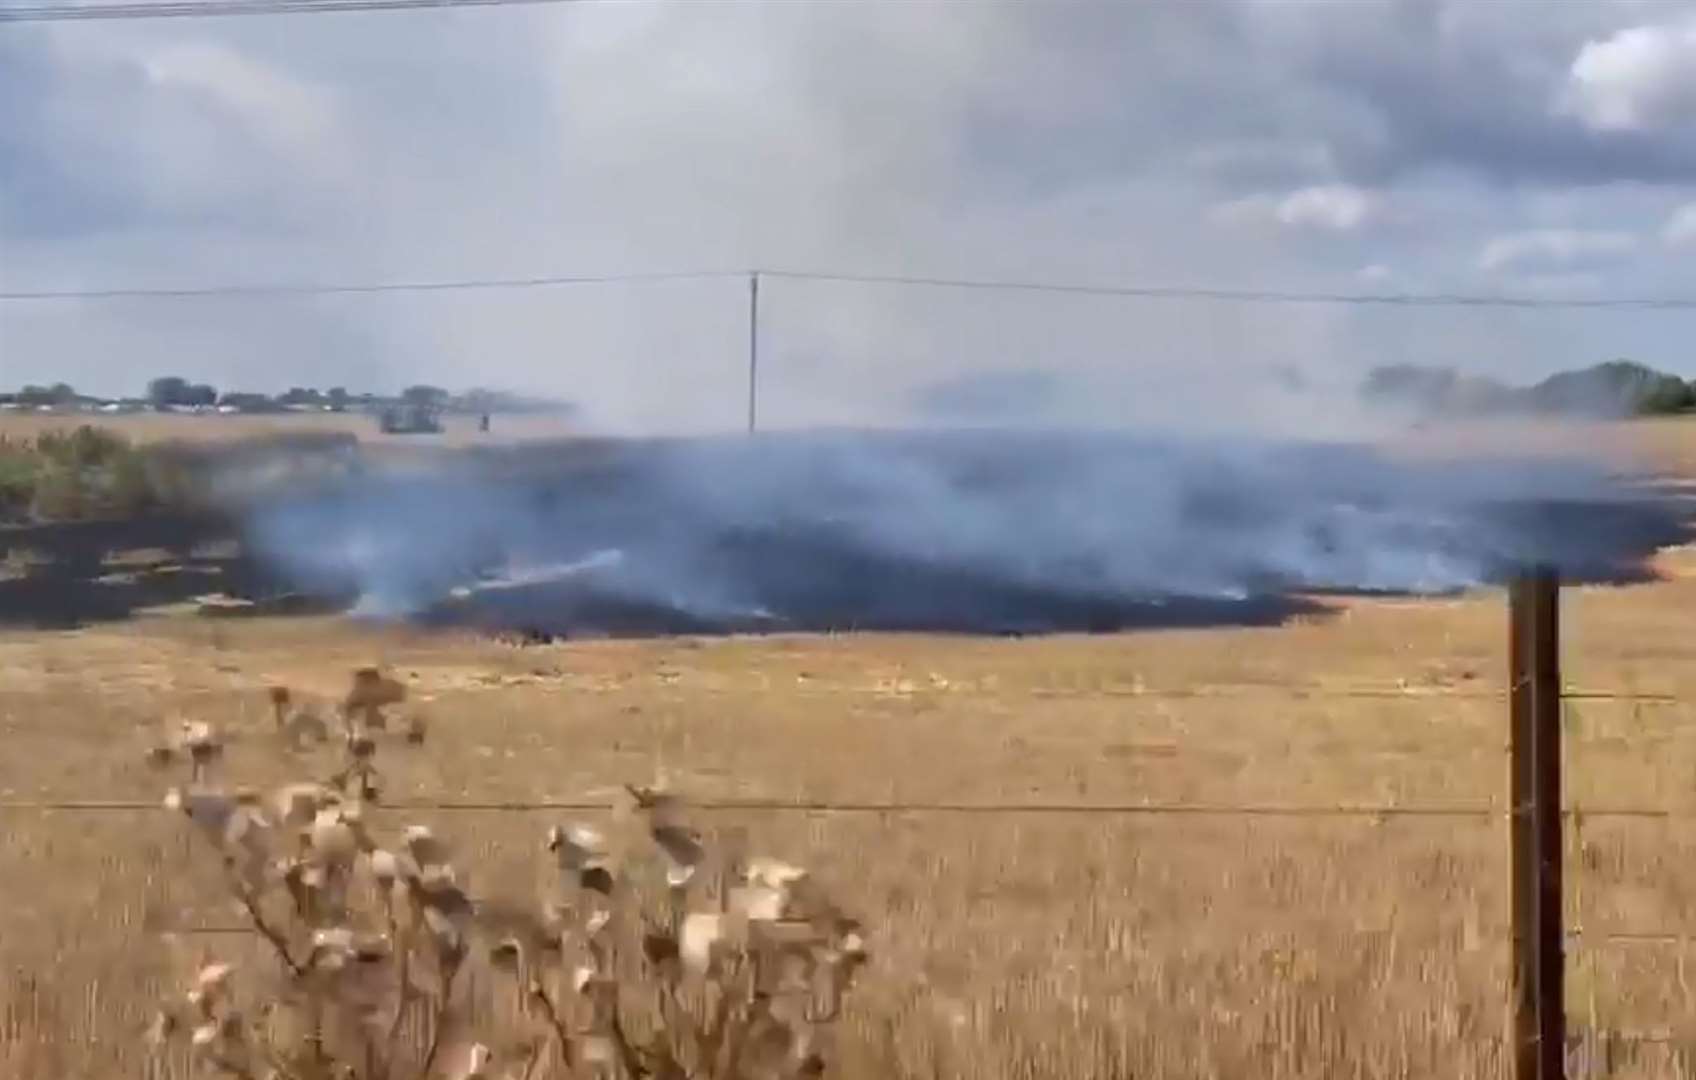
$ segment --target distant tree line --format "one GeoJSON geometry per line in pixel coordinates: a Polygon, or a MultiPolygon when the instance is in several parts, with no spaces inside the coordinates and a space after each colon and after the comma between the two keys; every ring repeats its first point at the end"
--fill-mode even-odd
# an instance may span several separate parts
{"type": "Polygon", "coordinates": [[[1629,360],[1615,360],[1583,369],[1560,372],[1530,386],[1514,386],[1488,377],[1464,375],[1451,368],[1404,365],[1381,366],[1370,373],[1361,390],[1368,400],[1410,407],[1429,414],[1470,415],[1517,413],[1604,417],[1675,415],[1696,410],[1696,383],[1629,360]]]}
{"type": "Polygon", "coordinates": [[[248,413],[278,413],[294,411],[377,412],[403,403],[448,412],[477,413],[558,411],[569,407],[562,403],[491,390],[475,389],[455,394],[443,388],[425,384],[410,386],[397,396],[368,393],[353,393],[341,385],[324,390],[312,387],[292,387],[279,395],[239,390],[224,390],[178,376],[160,376],[149,381],[144,398],[108,398],[80,393],[64,382],[49,386],[27,385],[14,392],[0,392],[0,407],[64,410],[99,408],[106,410],[217,411],[248,413]]]}

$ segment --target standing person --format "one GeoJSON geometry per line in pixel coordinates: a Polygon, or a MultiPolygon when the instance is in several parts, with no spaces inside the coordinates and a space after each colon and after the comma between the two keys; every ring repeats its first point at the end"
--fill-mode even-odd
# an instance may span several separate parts
{"type": "Polygon", "coordinates": [[[485,412],[480,415],[479,431],[483,433],[488,433],[491,429],[491,417],[489,413],[485,412]]]}

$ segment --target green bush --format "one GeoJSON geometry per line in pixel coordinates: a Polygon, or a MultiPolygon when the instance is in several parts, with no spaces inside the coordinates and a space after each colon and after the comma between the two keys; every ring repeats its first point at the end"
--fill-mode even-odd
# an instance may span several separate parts
{"type": "Polygon", "coordinates": [[[95,505],[93,493],[82,471],[56,463],[50,463],[37,474],[29,515],[37,520],[46,521],[76,520],[96,516],[92,511],[95,505]]]}
{"type": "Polygon", "coordinates": [[[18,519],[26,516],[32,504],[41,464],[39,456],[25,444],[0,439],[0,522],[18,519]]]}
{"type": "Polygon", "coordinates": [[[215,449],[184,443],[154,443],[139,447],[112,430],[86,425],[71,431],[48,432],[31,439],[0,439],[0,524],[129,517],[164,512],[194,513],[214,508],[218,499],[209,480],[217,467],[249,461],[259,465],[283,455],[307,473],[322,461],[332,466],[347,461],[346,452],[358,444],[351,435],[289,436],[247,444],[221,445],[215,449]]]}
{"type": "Polygon", "coordinates": [[[43,433],[32,440],[0,440],[0,521],[57,521],[134,516],[193,504],[196,487],[194,461],[164,448],[137,447],[120,434],[86,424],[72,431],[43,433]]]}
{"type": "Polygon", "coordinates": [[[147,458],[142,452],[131,451],[113,460],[106,470],[106,503],[111,513],[120,516],[137,516],[157,509],[161,502],[147,458]]]}
{"type": "Polygon", "coordinates": [[[45,432],[36,439],[36,450],[44,457],[56,464],[75,469],[96,469],[110,466],[120,459],[137,453],[127,438],[111,431],[83,424],[71,432],[45,432]]]}

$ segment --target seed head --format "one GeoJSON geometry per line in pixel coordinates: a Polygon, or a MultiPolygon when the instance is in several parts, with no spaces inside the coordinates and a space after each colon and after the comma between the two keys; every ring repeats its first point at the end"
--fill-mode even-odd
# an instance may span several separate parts
{"type": "Polygon", "coordinates": [[[437,911],[447,918],[456,920],[471,916],[474,910],[472,903],[463,889],[455,880],[451,867],[443,866],[427,866],[422,869],[419,880],[420,898],[428,910],[437,911]]]}
{"type": "Polygon", "coordinates": [[[309,741],[319,743],[326,741],[329,736],[329,727],[318,713],[308,708],[300,708],[289,715],[284,725],[284,733],[292,743],[299,745],[309,741]]]}
{"type": "Polygon", "coordinates": [[[443,867],[449,863],[450,855],[446,844],[437,837],[429,827],[422,825],[410,825],[403,831],[403,843],[408,853],[420,867],[443,867]]]}
{"type": "Polygon", "coordinates": [[[546,848],[555,854],[560,870],[571,873],[580,872],[588,867],[602,864],[607,854],[606,839],[600,831],[581,824],[574,824],[568,827],[554,826],[548,831],[546,848]]]}
{"type": "Polygon", "coordinates": [[[202,994],[214,996],[224,991],[234,970],[233,965],[221,961],[202,966],[196,977],[196,987],[202,994]]]}
{"type": "Polygon", "coordinates": [[[312,965],[329,970],[339,970],[354,954],[354,935],[351,929],[344,927],[329,927],[315,930],[312,936],[312,965]]]}
{"type": "Polygon", "coordinates": [[[231,821],[238,808],[236,801],[229,795],[217,792],[185,791],[177,786],[168,790],[164,799],[164,805],[167,809],[184,813],[197,826],[207,831],[216,842],[223,843],[231,821]]]}
{"type": "Polygon", "coordinates": [[[435,907],[425,907],[423,915],[425,925],[436,947],[439,961],[448,964],[457,964],[465,955],[465,943],[464,936],[457,925],[445,914],[435,907]]]}
{"type": "Polygon", "coordinates": [[[410,855],[398,854],[382,849],[374,849],[367,856],[373,876],[386,889],[398,880],[417,880],[421,871],[410,855]]]}
{"type": "Polygon", "coordinates": [[[729,890],[728,905],[731,910],[742,915],[751,921],[774,921],[784,917],[787,897],[782,890],[762,885],[753,885],[729,890]]]}
{"type": "Polygon", "coordinates": [[[653,839],[665,854],[674,867],[692,869],[700,864],[704,857],[705,852],[698,836],[693,830],[681,825],[655,826],[652,831],[653,839]]]}
{"type": "Polygon", "coordinates": [[[717,913],[689,913],[683,918],[680,929],[678,945],[679,955],[686,966],[695,972],[705,972],[711,964],[714,948],[725,936],[726,927],[724,917],[717,913]]]}
{"type": "Polygon", "coordinates": [[[304,826],[311,823],[322,809],[332,805],[338,800],[335,794],[320,784],[312,783],[294,783],[278,789],[273,799],[274,809],[282,824],[294,827],[304,826]]]}
{"type": "Polygon", "coordinates": [[[657,789],[628,786],[625,788],[635,801],[636,807],[648,815],[650,826],[656,831],[666,828],[684,826],[684,804],[677,796],[657,789]]]}
{"type": "Polygon", "coordinates": [[[506,937],[492,946],[489,953],[491,962],[496,966],[504,970],[515,970],[520,964],[524,953],[523,944],[513,937],[506,937]]]}
{"type": "Polygon", "coordinates": [[[181,723],[180,736],[181,744],[195,761],[200,762],[208,761],[220,754],[222,747],[218,734],[210,723],[202,721],[185,721],[181,723]]]}
{"type": "Polygon", "coordinates": [[[319,811],[310,827],[309,840],[312,851],[323,860],[333,863],[350,862],[358,852],[357,836],[340,808],[331,807],[319,811]]]}
{"type": "Polygon", "coordinates": [[[744,867],[744,879],[751,884],[774,889],[785,890],[808,875],[805,870],[777,859],[757,856],[748,860],[744,867]]]}
{"type": "Polygon", "coordinates": [[[167,1043],[178,1028],[178,1021],[171,1013],[161,1010],[156,1013],[148,1028],[145,1036],[149,1044],[155,1047],[161,1047],[167,1043]]]}
{"type": "Polygon", "coordinates": [[[493,1053],[488,1047],[480,1043],[473,1043],[468,1049],[465,1063],[455,1080],[489,1080],[491,1074],[488,1071],[493,1060],[493,1053]]]}
{"type": "Polygon", "coordinates": [[[377,667],[364,667],[353,672],[352,686],[344,702],[344,708],[350,712],[382,707],[403,702],[406,696],[405,686],[394,679],[385,677],[377,667]]]}
{"type": "Polygon", "coordinates": [[[350,732],[347,738],[347,748],[350,755],[357,760],[365,761],[373,757],[376,751],[376,743],[375,738],[368,729],[357,728],[350,732]]]}
{"type": "Polygon", "coordinates": [[[612,913],[604,908],[594,911],[584,922],[584,932],[587,937],[593,938],[609,925],[611,921],[612,913]]]}

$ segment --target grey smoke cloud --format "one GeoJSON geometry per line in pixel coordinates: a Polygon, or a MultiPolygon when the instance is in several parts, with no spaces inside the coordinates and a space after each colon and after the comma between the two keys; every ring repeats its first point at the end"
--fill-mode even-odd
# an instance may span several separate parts
{"type": "Polygon", "coordinates": [[[449,619],[562,632],[881,628],[1027,632],[1264,617],[1297,592],[1317,590],[1440,592],[1489,583],[1530,562],[1550,562],[1575,578],[1635,576],[1646,553],[1683,535],[1678,515],[1601,470],[1569,461],[1477,456],[1445,462],[1398,460],[1361,446],[978,428],[942,434],[853,432],[528,448],[459,458],[427,470],[380,470],[262,504],[247,521],[252,548],[289,586],[350,596],[365,614],[449,619]]]}

